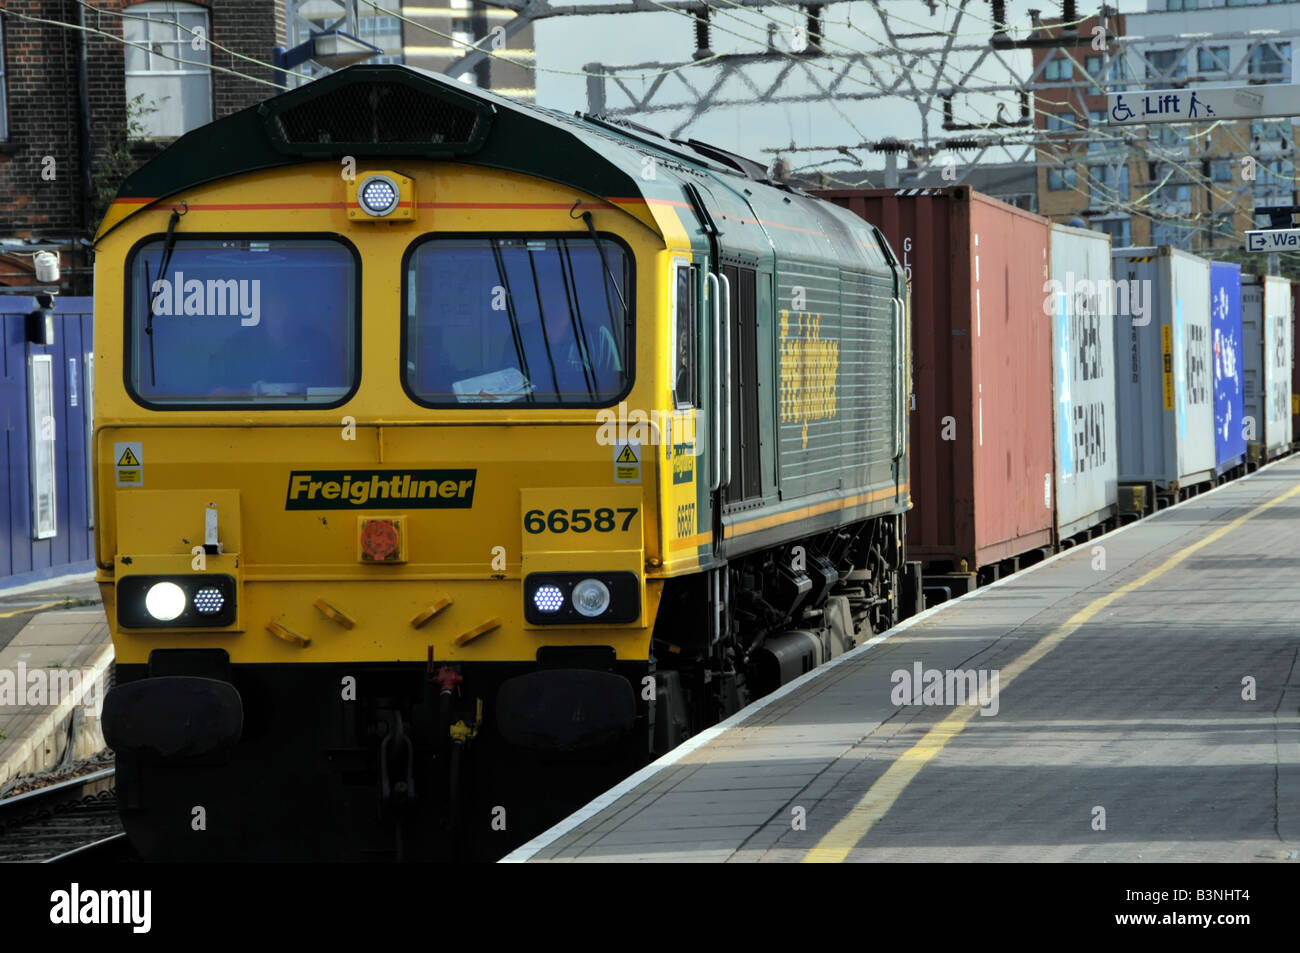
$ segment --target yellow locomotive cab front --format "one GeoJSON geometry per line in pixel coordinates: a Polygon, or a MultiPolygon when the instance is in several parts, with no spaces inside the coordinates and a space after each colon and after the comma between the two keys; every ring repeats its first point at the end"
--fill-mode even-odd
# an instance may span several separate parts
{"type": "Polygon", "coordinates": [[[96,240],[96,356],[95,421],[97,575],[116,648],[117,684],[104,703],[104,735],[117,754],[122,818],[136,850],[149,859],[307,859],[500,856],[704,726],[854,645],[856,631],[897,619],[907,477],[901,394],[839,402],[839,383],[898,382],[906,343],[900,272],[878,233],[829,207],[759,182],[740,159],[699,144],[670,148],[590,116],[577,121],[401,67],[352,67],[186,135],[127,180],[96,240]]]}

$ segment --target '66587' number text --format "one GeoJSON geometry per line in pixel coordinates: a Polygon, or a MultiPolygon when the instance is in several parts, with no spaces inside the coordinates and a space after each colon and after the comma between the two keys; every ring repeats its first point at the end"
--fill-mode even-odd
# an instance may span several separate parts
{"type": "Polygon", "coordinates": [[[549,511],[531,510],[525,513],[523,523],[525,531],[531,534],[539,534],[548,530],[553,533],[562,533],[566,532],[585,533],[593,530],[597,532],[613,532],[617,526],[618,516],[622,517],[621,531],[627,532],[638,511],[635,506],[615,509],[609,508],[579,508],[570,510],[562,508],[549,511]]]}

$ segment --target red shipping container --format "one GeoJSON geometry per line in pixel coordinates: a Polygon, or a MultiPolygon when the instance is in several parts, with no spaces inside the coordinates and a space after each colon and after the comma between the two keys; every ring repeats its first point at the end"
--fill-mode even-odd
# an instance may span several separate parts
{"type": "Polygon", "coordinates": [[[940,189],[820,191],[819,196],[852,211],[881,229],[909,274],[915,408],[909,416],[912,510],[908,517],[908,557],[939,571],[971,571],[1052,543],[1053,404],[1051,372],[1051,320],[1047,311],[1049,221],[963,187],[940,189]]]}

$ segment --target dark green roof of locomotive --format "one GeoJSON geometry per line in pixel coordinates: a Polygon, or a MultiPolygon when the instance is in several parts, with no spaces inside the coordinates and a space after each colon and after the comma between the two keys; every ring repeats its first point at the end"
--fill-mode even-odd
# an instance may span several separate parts
{"type": "MultiPolygon", "coordinates": [[[[874,230],[845,210],[764,181],[756,164],[703,144],[675,142],[633,125],[568,115],[509,99],[435,74],[398,65],[355,65],[186,133],[125,180],[117,197],[161,201],[200,185],[251,172],[322,159],[431,158],[453,159],[545,179],[606,199],[643,198],[695,204],[686,186],[695,185],[700,200],[724,237],[727,252],[757,258],[775,254],[778,243],[785,252],[851,266],[886,268],[873,238],[874,230]],[[646,175],[648,155],[654,158],[653,175],[646,175]],[[782,232],[769,238],[772,226],[782,232]]],[[[698,247],[705,240],[700,230],[689,225],[698,247]]]]}
{"type": "Polygon", "coordinates": [[[574,117],[515,101],[431,73],[397,65],[357,65],[186,133],[125,180],[117,197],[161,199],[202,184],[241,174],[315,159],[397,157],[454,158],[544,178],[605,197],[681,198],[678,175],[708,173],[744,177],[692,150],[612,125],[574,117]],[[655,179],[641,177],[643,154],[659,153],[655,179]],[[369,119],[370,142],[349,134],[361,131],[369,119]],[[322,141],[305,141],[300,134],[315,130],[322,141]],[[395,101],[387,107],[375,101],[379,95],[395,101]],[[446,139],[447,134],[460,135],[460,141],[446,139]]]}

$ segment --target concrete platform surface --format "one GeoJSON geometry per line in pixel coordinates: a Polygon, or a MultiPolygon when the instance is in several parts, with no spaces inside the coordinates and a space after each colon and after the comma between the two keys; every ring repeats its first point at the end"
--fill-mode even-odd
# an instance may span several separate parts
{"type": "Polygon", "coordinates": [[[821,668],[688,742],[504,859],[508,861],[1299,861],[1300,839],[1300,459],[1291,458],[919,616],[821,668]],[[974,684],[974,703],[956,691],[974,684]]]}
{"type": "Polygon", "coordinates": [[[26,623],[0,650],[0,791],[15,776],[49,770],[91,755],[104,748],[99,716],[114,651],[102,608],[98,606],[27,614],[26,623]]]}

